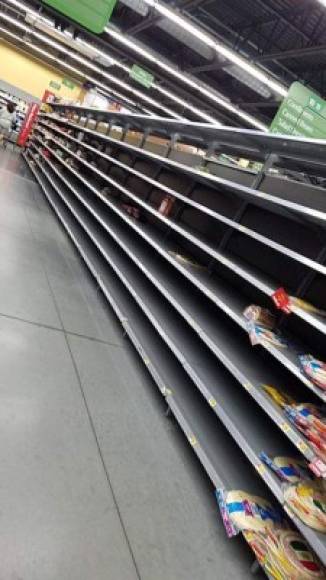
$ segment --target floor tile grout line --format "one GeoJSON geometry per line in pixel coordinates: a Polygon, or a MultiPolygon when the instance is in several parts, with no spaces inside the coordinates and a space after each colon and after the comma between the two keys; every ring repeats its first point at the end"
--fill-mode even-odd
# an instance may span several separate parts
{"type": "MultiPolygon", "coordinates": [[[[92,416],[83,387],[81,378],[68,338],[66,331],[63,328],[63,332],[68,350],[76,376],[83,401],[91,429],[93,434],[97,449],[108,485],[111,492],[114,503],[127,546],[131,556],[138,579],[141,580],[140,570],[139,570],[135,555],[132,548],[131,544],[120,508],[109,473],[108,469],[106,465],[92,416]]],[[[57,310],[57,313],[61,323],[62,324],[61,316],[49,278],[48,282],[54,303],[57,310]]],[[[47,273],[45,273],[47,277],[48,278],[47,273]]]]}
{"type": "MultiPolygon", "coordinates": [[[[63,333],[67,347],[75,373],[79,387],[80,392],[83,400],[86,412],[93,435],[99,456],[104,472],[107,481],[108,487],[110,490],[120,523],[125,539],[135,570],[138,579],[141,580],[140,571],[131,544],[120,508],[109,473],[104,458],[91,413],[83,387],[78,367],[73,354],[63,322],[58,304],[43,260],[41,257],[41,262],[47,282],[61,327],[60,331],[63,333]]],[[[26,216],[33,238],[36,239],[34,232],[26,214],[26,216]]]]}
{"type": "MultiPolygon", "coordinates": [[[[106,344],[112,346],[124,348],[124,345],[119,345],[113,342],[102,339],[97,339],[94,337],[89,337],[80,333],[75,333],[70,331],[65,328],[61,315],[59,307],[56,301],[55,295],[52,287],[50,281],[47,268],[40,252],[40,262],[42,270],[47,282],[48,288],[52,298],[53,303],[57,312],[58,319],[62,327],[57,329],[63,332],[83,338],[85,338],[106,344]]],[[[40,242],[35,233],[29,219],[26,208],[23,209],[31,234],[33,240],[37,247],[40,243],[40,242]]],[[[87,303],[86,298],[85,301],[87,303]]],[[[53,327],[54,329],[57,327],[53,327]]]]}
{"type": "Polygon", "coordinates": [[[11,176],[15,179],[18,179],[26,181],[35,185],[36,186],[38,185],[36,181],[35,180],[24,177],[21,176],[12,171],[2,167],[0,167],[0,173],[3,172],[4,172],[7,174],[9,174],[8,177],[11,176]]]}
{"type": "Polygon", "coordinates": [[[35,321],[29,320],[18,316],[7,314],[0,312],[0,318],[4,318],[24,323],[41,328],[58,332],[62,334],[65,333],[70,336],[83,339],[105,345],[123,349],[126,347],[122,344],[119,344],[102,339],[79,333],[62,328],[57,327],[49,325],[35,321]]]}

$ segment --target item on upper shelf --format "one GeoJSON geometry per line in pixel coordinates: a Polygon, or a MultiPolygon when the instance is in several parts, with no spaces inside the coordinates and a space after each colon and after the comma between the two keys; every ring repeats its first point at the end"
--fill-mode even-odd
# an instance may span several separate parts
{"type": "Polygon", "coordinates": [[[110,187],[106,186],[101,189],[101,194],[105,196],[106,197],[110,197],[112,195],[112,191],[110,187]]]}
{"type": "Polygon", "coordinates": [[[285,409],[285,413],[289,419],[301,433],[303,433],[309,442],[310,446],[321,459],[326,463],[326,442],[324,430],[325,424],[320,419],[319,410],[314,405],[304,404],[306,405],[286,406],[285,409]],[[320,428],[321,424],[323,428],[320,428]]]}
{"type": "Polygon", "coordinates": [[[41,151],[42,155],[48,159],[52,158],[51,157],[51,154],[49,150],[45,148],[42,148],[41,151]]]}
{"type": "Polygon", "coordinates": [[[170,215],[173,208],[176,199],[169,195],[166,195],[161,202],[158,210],[162,215],[166,217],[170,215]]]}
{"type": "Polygon", "coordinates": [[[282,481],[292,484],[298,483],[302,481],[309,481],[312,479],[312,475],[309,471],[307,463],[303,459],[297,458],[278,456],[271,458],[264,452],[260,453],[260,457],[264,463],[274,471],[282,481]]]}
{"type": "Polygon", "coordinates": [[[303,537],[297,532],[289,530],[276,529],[278,530],[270,530],[264,533],[259,533],[251,531],[246,531],[243,533],[244,537],[253,551],[259,563],[266,572],[268,576],[277,580],[309,580],[326,578],[326,573],[322,564],[313,552],[303,537]]]}
{"type": "Polygon", "coordinates": [[[268,343],[274,346],[285,348],[288,346],[285,340],[277,330],[275,330],[275,318],[269,310],[256,305],[250,305],[244,310],[243,314],[247,321],[247,327],[250,340],[253,346],[262,343],[268,343]]]}
{"type": "Polygon", "coordinates": [[[325,476],[326,464],[326,419],[321,409],[316,405],[309,403],[299,403],[285,393],[274,387],[267,385],[262,385],[265,392],[272,398],[274,402],[282,408],[290,422],[304,435],[310,446],[315,452],[317,456],[323,461],[318,465],[313,463],[308,466],[317,474],[325,476]]]}
{"type": "Polygon", "coordinates": [[[264,531],[270,528],[282,526],[286,526],[286,521],[280,511],[270,504],[270,502],[260,497],[254,496],[246,492],[236,490],[228,492],[222,489],[217,489],[216,495],[222,517],[228,536],[232,537],[245,530],[258,531],[264,531]]]}
{"type": "Polygon", "coordinates": [[[300,355],[299,358],[301,366],[305,374],[310,378],[313,383],[322,389],[326,390],[326,364],[320,360],[316,359],[311,355],[300,355]]]}
{"type": "Polygon", "coordinates": [[[283,408],[287,405],[297,404],[296,403],[296,401],[290,396],[286,393],[270,385],[262,385],[263,388],[268,395],[273,399],[276,404],[283,408]]]}
{"type": "Polygon", "coordinates": [[[193,259],[174,251],[168,251],[168,253],[172,256],[180,263],[184,264],[200,269],[207,269],[202,265],[194,261],[193,259]]]}
{"type": "Polygon", "coordinates": [[[243,313],[246,319],[249,321],[272,330],[275,326],[275,318],[273,314],[267,309],[256,305],[250,305],[245,309],[243,313]]]}
{"type": "Polygon", "coordinates": [[[299,518],[304,523],[310,527],[321,532],[326,533],[326,498],[325,489],[323,481],[318,480],[313,482],[311,481],[301,482],[295,485],[288,486],[284,491],[284,498],[286,503],[299,518]]]}
{"type": "Polygon", "coordinates": [[[251,321],[247,321],[247,328],[250,340],[252,345],[263,344],[265,343],[274,346],[282,348],[287,348],[288,344],[278,331],[270,329],[251,321]]]}
{"type": "Polygon", "coordinates": [[[315,314],[321,316],[326,316],[326,311],[320,309],[311,304],[305,300],[288,295],[285,289],[281,287],[275,291],[272,295],[272,299],[277,308],[289,314],[295,309],[300,309],[312,314],[315,314]]]}
{"type": "Polygon", "coordinates": [[[121,206],[130,216],[139,221],[141,221],[146,222],[145,217],[139,208],[130,204],[123,203],[121,206]]]}

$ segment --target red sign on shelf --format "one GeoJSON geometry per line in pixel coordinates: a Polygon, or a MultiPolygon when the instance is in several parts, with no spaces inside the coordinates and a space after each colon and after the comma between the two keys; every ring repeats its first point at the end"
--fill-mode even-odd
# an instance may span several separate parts
{"type": "Polygon", "coordinates": [[[281,288],[277,289],[272,295],[272,299],[274,302],[277,308],[283,311],[288,314],[292,313],[291,312],[290,305],[290,298],[285,289],[281,287],[281,288]]]}
{"type": "Polygon", "coordinates": [[[33,127],[34,123],[39,112],[40,107],[41,106],[35,103],[31,103],[28,108],[21,130],[18,137],[17,144],[22,147],[25,146],[33,127]]]}

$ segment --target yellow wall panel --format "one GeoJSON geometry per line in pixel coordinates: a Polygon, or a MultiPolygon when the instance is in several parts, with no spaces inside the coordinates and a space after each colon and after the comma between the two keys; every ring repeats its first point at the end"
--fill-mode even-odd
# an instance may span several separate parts
{"type": "Polygon", "coordinates": [[[71,100],[77,100],[81,91],[81,85],[59,70],[55,69],[17,49],[6,42],[0,41],[0,79],[14,85],[40,99],[41,99],[46,89],[61,97],[71,100]],[[68,78],[76,84],[75,89],[70,89],[61,83],[64,78],[68,78]],[[53,89],[50,85],[51,80],[61,85],[60,90],[53,89]]]}

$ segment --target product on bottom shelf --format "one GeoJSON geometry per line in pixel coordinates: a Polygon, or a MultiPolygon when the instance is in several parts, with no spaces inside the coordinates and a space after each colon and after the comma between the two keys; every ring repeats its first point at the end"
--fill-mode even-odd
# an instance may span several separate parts
{"type": "Polygon", "coordinates": [[[299,358],[302,369],[312,382],[322,389],[326,390],[326,364],[320,360],[316,359],[311,355],[300,355],[299,358]]]}
{"type": "Polygon", "coordinates": [[[310,527],[324,533],[326,532],[326,503],[325,484],[323,480],[316,480],[308,469],[307,463],[303,460],[286,457],[276,457],[272,459],[265,453],[261,452],[260,457],[277,475],[281,481],[285,484],[283,488],[285,502],[298,517],[303,522],[310,527]]]}
{"type": "Polygon", "coordinates": [[[273,507],[270,502],[260,497],[254,496],[246,492],[237,490],[231,491],[226,491],[222,489],[217,489],[216,495],[222,517],[228,536],[232,537],[244,530],[260,531],[279,526],[287,526],[286,522],[280,510],[273,507]]]}
{"type": "Polygon", "coordinates": [[[288,346],[286,341],[276,329],[275,331],[275,319],[273,315],[269,310],[256,305],[250,305],[244,310],[243,314],[247,321],[247,328],[250,340],[253,345],[264,343],[268,343],[274,346],[285,348],[288,346]]]}
{"type": "Polygon", "coordinates": [[[243,535],[253,551],[258,561],[262,567],[270,577],[276,580],[311,580],[315,578],[326,579],[326,573],[321,563],[303,538],[300,534],[291,530],[269,530],[264,533],[249,531],[244,531],[243,535]]]}
{"type": "Polygon", "coordinates": [[[320,480],[312,482],[312,481],[301,482],[295,485],[288,486],[284,491],[284,498],[286,503],[299,518],[303,522],[310,527],[321,532],[326,533],[326,501],[325,486],[323,481],[320,480]]]}
{"type": "Polygon", "coordinates": [[[291,529],[290,525],[279,510],[275,508],[265,499],[240,491],[226,491],[220,488],[216,493],[221,514],[227,533],[230,538],[241,532],[253,551],[258,561],[268,575],[276,580],[310,580],[314,578],[326,578],[325,570],[302,536],[291,529]]]}

